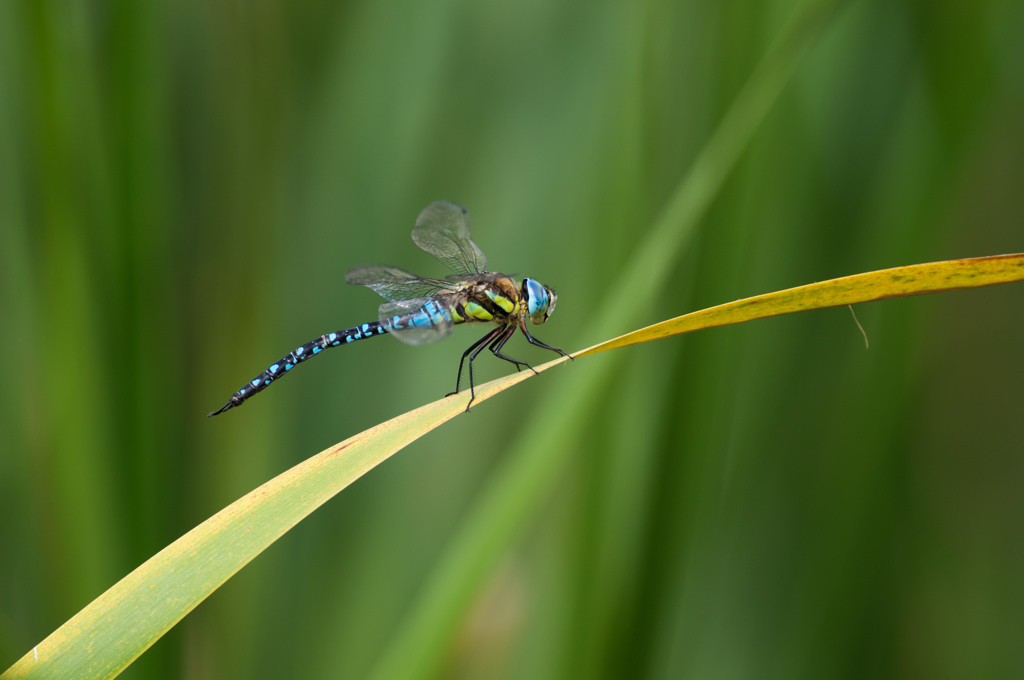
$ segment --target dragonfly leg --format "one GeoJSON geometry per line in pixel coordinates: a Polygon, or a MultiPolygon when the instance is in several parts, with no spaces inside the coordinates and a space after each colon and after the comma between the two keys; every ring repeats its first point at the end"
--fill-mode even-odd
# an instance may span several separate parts
{"type": "Polygon", "coordinates": [[[475,383],[473,373],[473,363],[476,358],[483,349],[486,343],[493,340],[498,337],[506,330],[502,327],[498,327],[489,333],[480,341],[474,344],[475,348],[469,356],[468,363],[468,367],[470,383],[471,398],[466,407],[466,412],[470,411],[470,407],[475,399],[475,383]]]}
{"type": "Polygon", "coordinates": [[[449,393],[444,396],[451,396],[458,393],[460,389],[461,377],[462,370],[466,359],[474,350],[492,340],[495,334],[493,330],[479,340],[471,345],[463,354],[460,363],[457,375],[457,381],[455,391],[449,393]]]}
{"type": "Polygon", "coordinates": [[[525,324],[522,324],[520,327],[529,342],[534,345],[556,352],[568,358],[573,359],[571,355],[559,348],[548,345],[537,339],[530,334],[525,324]]]}
{"type": "Polygon", "coordinates": [[[514,364],[518,372],[521,366],[528,367],[535,375],[537,372],[529,363],[512,358],[502,353],[502,349],[505,344],[515,333],[515,325],[510,325],[503,335],[496,339],[489,348],[494,355],[499,358],[514,364]]]}

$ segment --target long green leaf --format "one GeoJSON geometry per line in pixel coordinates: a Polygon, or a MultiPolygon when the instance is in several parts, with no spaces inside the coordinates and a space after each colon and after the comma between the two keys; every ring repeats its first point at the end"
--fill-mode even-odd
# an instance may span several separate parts
{"type": "MultiPolygon", "coordinates": [[[[108,590],[25,655],[0,678],[102,678],[116,676],[185,615],[246,564],[311,512],[392,454],[465,410],[470,395],[465,392],[427,405],[390,420],[323,451],[250,492],[175,541],[108,590]]],[[[523,371],[476,388],[477,403],[533,374],[523,371]]]]}
{"type": "MultiPolygon", "coordinates": [[[[213,591],[307,515],[385,459],[463,411],[469,396],[463,393],[427,405],[383,423],[315,455],[239,499],[161,551],[82,610],[0,676],[0,680],[19,678],[114,677],[213,591]]],[[[662,322],[578,352],[575,357],[708,328],[801,311],[1024,280],[1024,253],[908,266],[841,278],[736,301],[662,322]]],[[[488,383],[476,389],[478,403],[534,375],[526,370],[488,383]]],[[[538,372],[568,360],[561,357],[537,368],[538,372]]]]}

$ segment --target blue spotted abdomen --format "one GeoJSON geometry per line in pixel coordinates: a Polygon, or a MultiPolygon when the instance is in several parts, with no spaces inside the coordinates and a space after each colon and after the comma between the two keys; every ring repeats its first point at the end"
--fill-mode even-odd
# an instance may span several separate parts
{"type": "Polygon", "coordinates": [[[290,371],[299,364],[329,348],[351,343],[355,341],[384,334],[389,332],[390,323],[383,324],[375,321],[341,331],[326,334],[315,340],[300,346],[271,365],[264,372],[257,376],[232,395],[228,402],[218,410],[208,415],[213,416],[240,405],[250,397],[266,388],[273,382],[290,371]]]}

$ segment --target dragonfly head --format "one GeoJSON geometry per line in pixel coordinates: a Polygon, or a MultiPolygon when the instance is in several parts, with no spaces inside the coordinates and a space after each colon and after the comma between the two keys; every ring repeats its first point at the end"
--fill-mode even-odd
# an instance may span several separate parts
{"type": "Polygon", "coordinates": [[[525,278],[522,284],[521,293],[526,302],[528,313],[533,324],[543,324],[554,311],[557,300],[556,293],[533,279],[525,278]]]}

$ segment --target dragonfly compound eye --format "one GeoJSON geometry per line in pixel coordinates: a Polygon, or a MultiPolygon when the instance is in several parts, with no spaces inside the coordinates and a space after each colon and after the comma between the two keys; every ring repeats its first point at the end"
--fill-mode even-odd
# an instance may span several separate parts
{"type": "Polygon", "coordinates": [[[533,324],[541,324],[545,322],[553,309],[554,309],[555,297],[554,293],[535,280],[527,278],[523,283],[523,288],[526,295],[528,312],[533,324]]]}

